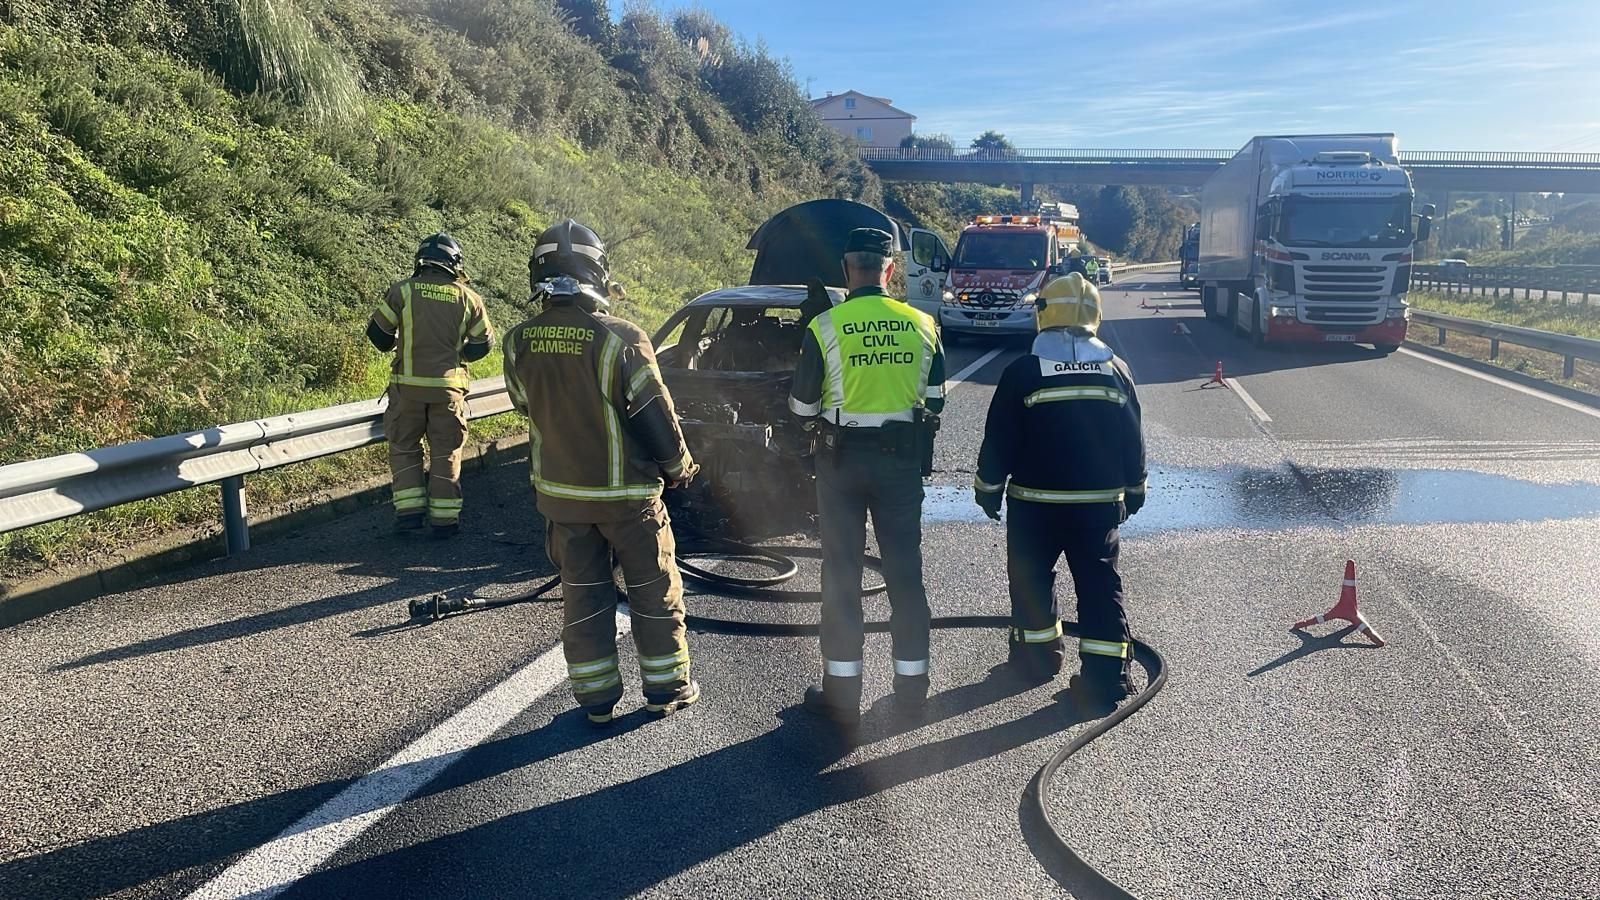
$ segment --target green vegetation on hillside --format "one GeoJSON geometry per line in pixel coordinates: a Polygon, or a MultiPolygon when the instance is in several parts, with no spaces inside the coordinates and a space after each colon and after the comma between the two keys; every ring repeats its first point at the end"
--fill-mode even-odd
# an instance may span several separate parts
{"type": "MultiPolygon", "coordinates": [[[[463,240],[471,272],[501,329],[519,320],[532,237],[566,214],[593,224],[611,244],[616,272],[631,294],[621,313],[651,323],[697,292],[741,280],[750,265],[742,248],[753,226],[787,203],[821,194],[882,202],[877,183],[845,142],[818,121],[784,65],[698,11],[664,17],[640,5],[615,22],[600,0],[79,0],[0,0],[0,261],[0,464],[379,394],[387,362],[362,339],[362,325],[382,287],[407,271],[418,238],[444,228],[463,240]]],[[[0,538],[0,552],[37,557],[78,524],[0,538]]],[[[162,521],[206,514],[213,497],[163,500],[162,521]]],[[[493,357],[474,367],[481,376],[498,371],[493,357]]],[[[273,479],[252,482],[270,495],[273,479]]]]}

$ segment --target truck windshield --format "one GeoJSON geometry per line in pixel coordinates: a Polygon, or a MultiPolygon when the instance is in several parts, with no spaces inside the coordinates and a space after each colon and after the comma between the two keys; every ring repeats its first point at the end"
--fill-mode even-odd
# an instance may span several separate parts
{"type": "Polygon", "coordinates": [[[1284,200],[1278,238],[1284,245],[1297,246],[1406,246],[1412,241],[1410,197],[1380,198],[1324,198],[1290,197],[1284,200]]]}
{"type": "Polygon", "coordinates": [[[970,232],[961,237],[955,252],[954,268],[1003,269],[1020,269],[1037,270],[1047,267],[1048,241],[1045,235],[1038,233],[1020,233],[970,232]]]}

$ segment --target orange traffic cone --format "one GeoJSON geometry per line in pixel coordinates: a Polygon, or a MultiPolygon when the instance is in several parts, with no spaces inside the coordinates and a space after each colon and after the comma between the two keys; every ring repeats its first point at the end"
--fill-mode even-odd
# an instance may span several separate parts
{"type": "Polygon", "coordinates": [[[1322,624],[1331,620],[1343,620],[1359,626],[1356,633],[1366,633],[1378,647],[1386,646],[1386,641],[1370,624],[1359,610],[1357,596],[1355,565],[1354,560],[1347,560],[1342,588],[1339,600],[1328,612],[1296,623],[1292,629],[1297,630],[1316,624],[1322,624]]]}
{"type": "Polygon", "coordinates": [[[1214,384],[1226,387],[1226,382],[1224,378],[1223,365],[1221,361],[1217,361],[1214,373],[1211,379],[1207,384],[1214,384]]]}

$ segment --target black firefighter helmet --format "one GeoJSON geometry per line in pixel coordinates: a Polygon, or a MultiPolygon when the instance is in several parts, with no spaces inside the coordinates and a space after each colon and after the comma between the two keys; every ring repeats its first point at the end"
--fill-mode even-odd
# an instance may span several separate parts
{"type": "Polygon", "coordinates": [[[603,291],[609,283],[608,260],[604,244],[592,229],[569,218],[549,227],[538,237],[535,248],[529,262],[530,283],[538,293],[537,284],[566,276],[603,291]]]}
{"type": "Polygon", "coordinates": [[[448,271],[452,274],[458,274],[462,271],[464,263],[463,252],[459,243],[451,236],[443,232],[430,235],[420,243],[415,255],[415,266],[418,270],[425,266],[434,266],[448,271]]]}

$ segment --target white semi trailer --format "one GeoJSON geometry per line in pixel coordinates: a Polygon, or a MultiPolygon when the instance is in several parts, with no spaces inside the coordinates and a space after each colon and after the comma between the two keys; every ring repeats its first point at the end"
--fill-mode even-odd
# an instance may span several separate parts
{"type": "Polygon", "coordinates": [[[1311,342],[1367,343],[1384,353],[1395,351],[1405,338],[1409,310],[1406,301],[1414,243],[1428,239],[1433,209],[1428,205],[1413,213],[1414,190],[1408,173],[1398,165],[1393,134],[1350,134],[1255,137],[1208,180],[1202,188],[1198,278],[1207,317],[1228,322],[1256,343],[1311,342]]]}

